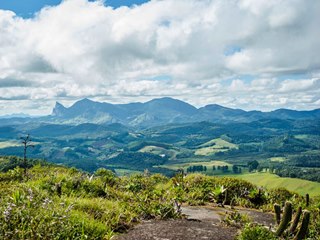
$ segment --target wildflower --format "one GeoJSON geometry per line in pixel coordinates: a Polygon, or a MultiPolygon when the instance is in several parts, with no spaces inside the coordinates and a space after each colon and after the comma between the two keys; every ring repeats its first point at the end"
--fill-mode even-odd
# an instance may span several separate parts
{"type": "Polygon", "coordinates": [[[30,202],[32,202],[34,197],[33,192],[31,188],[29,188],[28,191],[28,196],[27,197],[30,202]]]}
{"type": "Polygon", "coordinates": [[[10,220],[12,211],[14,209],[12,208],[16,206],[16,205],[12,203],[9,203],[5,210],[4,210],[3,214],[6,222],[8,222],[10,220]]]}
{"type": "Polygon", "coordinates": [[[53,201],[48,198],[45,198],[43,203],[42,204],[43,208],[47,208],[49,204],[53,203],[51,202],[53,201]]]}

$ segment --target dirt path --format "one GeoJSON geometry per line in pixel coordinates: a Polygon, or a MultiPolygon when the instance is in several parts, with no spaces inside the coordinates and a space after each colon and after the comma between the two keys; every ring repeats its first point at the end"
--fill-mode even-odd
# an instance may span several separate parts
{"type": "MultiPolygon", "coordinates": [[[[189,207],[182,207],[182,213],[187,217],[184,219],[162,221],[152,220],[143,222],[135,227],[127,233],[116,237],[115,240],[193,240],[197,239],[216,240],[231,240],[235,239],[238,229],[231,227],[222,226],[221,222],[227,211],[233,211],[227,208],[209,207],[189,207]]],[[[268,226],[274,222],[273,215],[249,209],[238,209],[239,213],[247,214],[256,222],[268,226]]]]}

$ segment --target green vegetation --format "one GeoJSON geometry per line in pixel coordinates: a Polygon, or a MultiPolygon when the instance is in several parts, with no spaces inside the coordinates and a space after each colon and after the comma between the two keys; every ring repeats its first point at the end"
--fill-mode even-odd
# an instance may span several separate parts
{"type": "MultiPolygon", "coordinates": [[[[2,166],[11,165],[6,171],[0,174],[0,239],[109,239],[113,236],[123,232],[141,220],[154,218],[158,219],[179,218],[180,214],[175,202],[192,205],[217,204],[260,208],[271,211],[274,203],[290,200],[295,207],[306,199],[285,190],[264,190],[242,179],[223,177],[215,177],[198,174],[189,174],[185,177],[181,171],[171,178],[158,174],[151,175],[147,170],[142,174],[136,174],[129,176],[117,177],[112,171],[105,169],[99,169],[92,174],[66,167],[50,165],[41,165],[36,161],[31,160],[27,174],[18,166],[23,159],[3,157],[0,162],[2,166]],[[18,167],[14,167],[13,163],[17,163],[18,167]]],[[[320,218],[318,209],[320,205],[319,199],[311,198],[309,208],[315,221],[310,225],[309,236],[315,236],[320,233],[320,229],[317,224],[320,218]]],[[[226,223],[241,222],[240,229],[251,219],[235,213],[226,218],[226,223]]],[[[270,236],[260,229],[253,228],[255,230],[254,236],[270,236]]],[[[240,237],[250,234],[245,228],[240,237]]],[[[252,239],[243,237],[242,239],[252,239]]]]}
{"type": "Polygon", "coordinates": [[[271,232],[263,226],[255,225],[251,224],[247,224],[246,226],[238,237],[237,240],[267,240],[265,239],[272,240],[277,240],[278,238],[271,232]]]}
{"type": "Polygon", "coordinates": [[[296,192],[302,195],[304,195],[308,192],[311,196],[315,196],[320,195],[320,183],[313,182],[305,180],[293,178],[282,178],[274,174],[268,173],[264,173],[261,172],[257,173],[251,173],[240,175],[234,175],[234,176],[253,183],[259,186],[262,186],[268,188],[285,188],[291,191],[296,192]]]}
{"type": "Polygon", "coordinates": [[[199,147],[200,148],[195,151],[195,155],[200,155],[207,156],[220,152],[224,152],[228,151],[232,149],[238,149],[238,146],[235,144],[229,142],[220,138],[218,138],[209,141],[205,143],[200,145],[199,147]]]}
{"type": "Polygon", "coordinates": [[[1,188],[0,199],[0,224],[0,239],[108,239],[116,233],[122,232],[131,226],[135,222],[141,219],[157,218],[161,219],[178,217],[179,215],[174,209],[172,193],[161,189],[162,184],[167,183],[168,179],[160,175],[154,175],[147,177],[136,175],[129,177],[118,178],[109,170],[99,170],[93,176],[77,170],[60,167],[38,165],[29,169],[28,176],[24,176],[24,171],[20,168],[16,168],[0,175],[0,184],[1,188]]]}
{"type": "Polygon", "coordinates": [[[214,160],[215,161],[201,162],[190,162],[175,164],[160,165],[159,167],[166,168],[173,170],[184,169],[185,171],[188,167],[198,165],[202,165],[207,167],[207,169],[209,169],[213,167],[213,166],[217,167],[219,166],[223,166],[228,165],[226,166],[232,167],[232,165],[228,163],[227,162],[214,160]]]}
{"type": "Polygon", "coordinates": [[[308,120],[288,120],[262,119],[243,123],[231,122],[221,123],[201,122],[176,124],[170,124],[142,129],[124,126],[120,124],[101,125],[97,124],[83,124],[77,125],[34,123],[11,126],[9,121],[2,132],[0,139],[0,155],[12,155],[23,156],[23,150],[19,138],[29,132],[36,144],[34,148],[28,150],[28,156],[32,158],[45,159],[50,162],[79,168],[92,173],[101,167],[112,169],[120,169],[127,172],[134,171],[143,172],[145,168],[154,173],[158,172],[169,176],[173,175],[173,171],[180,164],[204,165],[207,169],[206,174],[213,175],[232,174],[234,164],[241,169],[241,173],[246,173],[249,169],[248,163],[255,161],[259,163],[257,170],[268,169],[272,172],[282,177],[299,178],[320,182],[320,123],[318,119],[308,120]],[[228,172],[214,170],[205,163],[214,161],[225,161],[229,167],[228,172]]]}
{"type": "MultiPolygon", "coordinates": [[[[87,123],[77,125],[79,118],[64,122],[50,116],[36,120],[1,120],[0,155],[13,157],[0,157],[0,239],[109,239],[114,235],[121,233],[140,221],[146,219],[180,218],[179,204],[197,205],[214,204],[221,206],[231,205],[272,211],[275,206],[279,223],[283,220],[280,236],[286,239],[301,238],[307,233],[309,239],[320,239],[320,197],[320,172],[320,121],[316,118],[293,118],[289,120],[256,118],[253,112],[253,115],[244,122],[233,122],[238,116],[231,117],[229,121],[177,123],[168,124],[171,114],[159,121],[163,126],[148,124],[137,127],[129,127],[117,123],[108,125],[87,123]],[[281,208],[289,200],[293,209],[298,209],[292,221],[281,215],[281,208]],[[19,137],[24,136],[26,132],[30,133],[35,144],[33,148],[28,148],[29,135],[21,140],[25,140],[24,150],[19,137]],[[28,159],[45,159],[49,161],[28,159]]],[[[263,226],[252,224],[249,218],[235,211],[226,216],[225,223],[242,229],[238,239],[280,239],[274,236],[278,228],[270,231],[263,226]]],[[[125,121],[144,121],[145,115],[139,119],[125,121]]],[[[149,109],[156,110],[160,106],[156,104],[149,109]]],[[[285,215],[292,217],[289,210],[285,215]]]]}
{"type": "Polygon", "coordinates": [[[28,168],[29,168],[36,165],[47,166],[51,164],[47,162],[42,160],[33,159],[29,159],[26,166],[22,158],[17,157],[13,156],[0,156],[0,172],[6,172],[15,168],[18,167],[24,168],[25,166],[28,168]]]}
{"type": "MultiPolygon", "coordinates": [[[[169,164],[159,165],[158,168],[172,170],[179,170],[183,169],[185,172],[192,173],[197,172],[204,173],[210,176],[227,175],[239,174],[242,173],[242,168],[238,166],[222,161],[219,161],[215,160],[213,161],[203,162],[201,161],[180,163],[178,164],[169,164]]],[[[248,172],[245,169],[244,172],[248,172]]]]}
{"type": "Polygon", "coordinates": [[[271,157],[269,160],[272,162],[285,162],[287,159],[284,157],[271,157]]]}
{"type": "Polygon", "coordinates": [[[293,213],[292,207],[292,203],[290,202],[286,202],[285,205],[283,215],[281,219],[278,227],[276,233],[275,231],[276,236],[278,236],[280,237],[284,232],[288,226],[292,218],[292,211],[293,213]]]}

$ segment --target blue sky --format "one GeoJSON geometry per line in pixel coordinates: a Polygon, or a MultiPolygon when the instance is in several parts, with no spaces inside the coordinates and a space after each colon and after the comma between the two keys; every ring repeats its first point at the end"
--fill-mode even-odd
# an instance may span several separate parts
{"type": "MultiPolygon", "coordinates": [[[[32,17],[34,13],[39,11],[40,10],[45,6],[52,6],[60,4],[62,0],[0,0],[0,9],[9,10],[10,10],[14,12],[19,16],[26,18],[28,18],[32,17]]],[[[138,5],[148,1],[149,0],[105,0],[106,4],[115,8],[122,6],[131,6],[135,4],[138,5]]]]}
{"type": "Polygon", "coordinates": [[[21,112],[37,115],[50,113],[57,100],[67,106],[82,98],[113,103],[142,102],[161,97],[171,97],[183,100],[199,107],[209,104],[219,104],[227,107],[267,111],[282,108],[305,110],[320,108],[320,0],[301,1],[283,0],[236,0],[232,1],[218,0],[137,0],[106,0],[104,4],[86,0],[0,0],[0,111],[0,115],[21,112]],[[34,13],[39,11],[45,6],[49,6],[35,17],[34,13]],[[132,6],[134,3],[137,7],[119,8],[119,6],[132,6]]]}

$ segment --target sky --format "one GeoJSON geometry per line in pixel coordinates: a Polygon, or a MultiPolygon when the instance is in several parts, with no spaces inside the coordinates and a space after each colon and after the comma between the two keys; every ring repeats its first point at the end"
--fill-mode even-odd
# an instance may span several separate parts
{"type": "Polygon", "coordinates": [[[168,96],[182,100],[199,107],[209,104],[219,104],[227,107],[267,111],[282,108],[305,110],[320,108],[320,0],[153,0],[149,1],[137,0],[114,0],[104,1],[68,0],[0,0],[0,115],[24,112],[33,115],[50,114],[56,101],[69,106],[76,101],[86,97],[93,100],[113,103],[142,102],[157,98],[168,96]]]}

